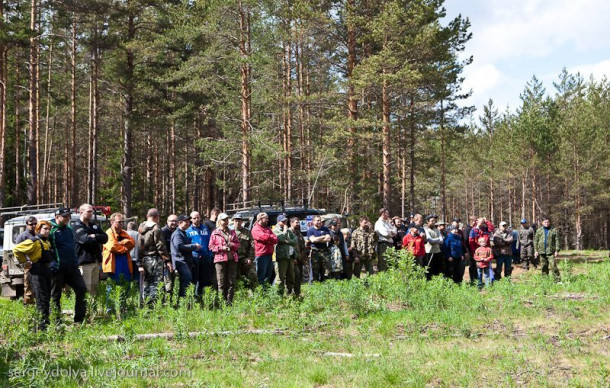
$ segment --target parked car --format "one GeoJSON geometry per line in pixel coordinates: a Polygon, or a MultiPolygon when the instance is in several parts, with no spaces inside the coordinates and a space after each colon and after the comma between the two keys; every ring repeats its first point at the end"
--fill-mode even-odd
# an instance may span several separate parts
{"type": "Polygon", "coordinates": [[[324,215],[325,209],[319,209],[309,208],[304,200],[303,205],[287,205],[282,201],[273,202],[273,200],[266,203],[259,202],[255,204],[251,203],[244,207],[239,207],[240,204],[227,206],[226,213],[231,216],[238,213],[242,216],[244,228],[251,230],[258,214],[264,212],[268,214],[269,218],[269,226],[274,226],[277,222],[277,218],[280,214],[284,214],[289,218],[294,217],[298,217],[300,221],[301,232],[306,234],[308,229],[312,224],[314,215],[324,215]]]}

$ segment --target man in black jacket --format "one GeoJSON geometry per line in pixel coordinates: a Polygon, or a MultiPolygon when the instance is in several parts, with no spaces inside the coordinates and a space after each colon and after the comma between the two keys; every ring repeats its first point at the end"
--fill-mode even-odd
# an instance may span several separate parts
{"type": "Polygon", "coordinates": [[[94,217],[94,210],[92,206],[88,204],[84,204],[79,207],[80,219],[74,223],[73,227],[75,235],[76,251],[80,271],[84,279],[86,287],[91,295],[96,295],[99,281],[101,261],[102,261],[102,245],[108,241],[108,235],[104,232],[100,226],[92,222],[94,217]]]}
{"type": "Polygon", "coordinates": [[[50,265],[53,276],[51,283],[51,290],[52,300],[58,314],[61,314],[61,307],[60,302],[63,287],[67,284],[74,290],[75,296],[75,309],[74,322],[81,323],[84,321],[86,313],[86,303],[85,296],[87,289],[84,281],[78,267],[78,260],[76,256],[74,236],[72,229],[69,225],[71,217],[70,208],[59,208],[55,213],[55,220],[51,222],[52,226],[50,237],[51,246],[54,253],[54,258],[50,265]]]}
{"type": "Polygon", "coordinates": [[[202,248],[199,243],[191,244],[186,232],[190,225],[190,216],[183,214],[178,217],[178,227],[171,236],[171,254],[174,267],[178,272],[180,279],[179,297],[184,297],[186,294],[186,288],[191,284],[193,284],[192,274],[190,268],[193,261],[192,251],[202,248]]]}

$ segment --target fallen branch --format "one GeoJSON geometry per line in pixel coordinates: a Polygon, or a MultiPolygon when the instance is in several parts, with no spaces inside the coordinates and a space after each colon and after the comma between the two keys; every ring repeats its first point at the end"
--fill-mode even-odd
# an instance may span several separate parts
{"type": "MultiPolygon", "coordinates": [[[[266,334],[277,335],[281,335],[285,334],[284,330],[278,329],[273,330],[249,330],[231,331],[209,332],[190,332],[182,334],[170,332],[160,333],[156,333],[138,334],[133,337],[136,340],[145,340],[159,338],[164,338],[170,340],[179,337],[185,337],[192,338],[202,336],[217,336],[240,335],[254,334],[257,335],[266,334]]],[[[102,340],[124,342],[127,337],[120,335],[111,335],[109,336],[104,336],[100,337],[102,340]]]]}
{"type": "Polygon", "coordinates": [[[343,353],[328,352],[324,353],[324,356],[345,357],[347,358],[358,357],[368,357],[377,358],[382,356],[379,354],[361,354],[343,353]]]}

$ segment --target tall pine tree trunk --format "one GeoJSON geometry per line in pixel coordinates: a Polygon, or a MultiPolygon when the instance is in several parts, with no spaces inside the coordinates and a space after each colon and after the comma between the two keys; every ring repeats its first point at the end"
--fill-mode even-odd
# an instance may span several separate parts
{"type": "MultiPolygon", "coordinates": [[[[125,82],[124,101],[124,128],[122,169],[121,173],[122,185],[122,198],[123,212],[127,217],[131,217],[132,195],[132,155],[133,141],[132,137],[133,129],[133,103],[134,81],[134,52],[130,47],[126,47],[126,54],[125,82]]],[[[127,37],[127,43],[131,42],[135,37],[135,15],[130,10],[127,26],[128,30],[127,37]]]]}
{"type": "Polygon", "coordinates": [[[37,118],[38,102],[37,98],[38,78],[37,80],[38,68],[38,52],[37,48],[38,44],[37,13],[38,0],[31,0],[31,15],[30,26],[31,30],[30,45],[29,68],[29,114],[28,147],[29,173],[28,179],[27,200],[28,204],[32,205],[37,203],[38,180],[37,159],[37,139],[38,125],[37,118]]]}
{"type": "Polygon", "coordinates": [[[356,146],[357,130],[355,122],[358,118],[358,98],[355,92],[355,88],[352,81],[354,69],[356,65],[356,37],[355,24],[352,15],[355,10],[355,0],[348,0],[346,9],[347,17],[347,68],[347,77],[348,85],[347,94],[349,134],[347,145],[347,152],[349,167],[349,183],[346,209],[348,213],[351,213],[351,203],[355,196],[357,182],[358,176],[356,158],[356,146]]]}
{"type": "MultiPolygon", "coordinates": [[[[383,207],[389,209],[391,202],[391,154],[391,139],[390,116],[390,103],[389,88],[387,79],[384,77],[382,84],[382,142],[383,164],[383,207]]],[[[385,68],[383,72],[385,73],[385,68]]]]}
{"type": "Polygon", "coordinates": [[[244,9],[242,2],[239,2],[240,48],[242,58],[241,71],[241,116],[242,146],[242,167],[241,171],[242,179],[242,199],[245,207],[246,202],[250,200],[250,175],[251,153],[249,143],[250,139],[251,101],[250,74],[251,70],[249,60],[251,49],[250,16],[249,11],[244,9]]]}
{"type": "Polygon", "coordinates": [[[76,68],[77,64],[76,49],[77,26],[76,15],[73,14],[72,38],[71,55],[71,126],[70,149],[73,151],[69,153],[70,164],[69,168],[70,172],[69,190],[70,194],[69,196],[68,205],[77,206],[78,180],[78,175],[76,169],[76,130],[77,126],[76,117],[76,96],[77,92],[76,77],[76,68]]]}
{"type": "Polygon", "coordinates": [[[88,179],[88,193],[87,197],[88,202],[92,204],[96,203],[96,196],[98,189],[98,170],[97,159],[99,120],[99,90],[98,86],[99,72],[99,51],[97,43],[98,35],[97,20],[94,15],[94,32],[93,30],[94,39],[92,47],[91,76],[91,91],[90,120],[89,143],[88,179]]]}
{"type": "MultiPolygon", "coordinates": [[[[18,87],[14,94],[15,120],[15,133],[14,131],[15,139],[15,186],[13,190],[13,194],[18,204],[23,203],[22,198],[22,192],[21,188],[22,184],[22,169],[23,169],[21,161],[22,156],[21,151],[21,127],[20,104],[20,88],[18,87]]],[[[20,61],[20,52],[17,48],[15,55],[15,71],[16,85],[20,86],[21,82],[20,61]]]]}
{"type": "MultiPolygon", "coordinates": [[[[7,80],[7,48],[5,45],[3,40],[0,40],[0,207],[4,207],[6,192],[5,179],[5,158],[6,126],[7,102],[6,98],[7,96],[6,88],[7,80]]],[[[4,0],[0,0],[0,30],[4,31],[4,0]]],[[[0,223],[3,224],[4,220],[0,218],[0,223]]]]}

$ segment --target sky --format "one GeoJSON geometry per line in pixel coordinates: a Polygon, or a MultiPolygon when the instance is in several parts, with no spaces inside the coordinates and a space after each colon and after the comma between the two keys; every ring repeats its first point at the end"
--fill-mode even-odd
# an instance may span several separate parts
{"type": "Polygon", "coordinates": [[[454,18],[459,14],[470,19],[473,38],[467,43],[464,55],[473,55],[473,63],[465,69],[463,90],[472,90],[473,94],[466,104],[476,106],[475,119],[482,115],[482,108],[491,97],[501,113],[508,109],[514,112],[520,105],[520,95],[528,82],[534,75],[543,82],[549,95],[555,95],[554,84],[563,68],[574,74],[579,71],[586,80],[592,75],[598,81],[605,76],[610,77],[610,1],[606,0],[446,0],[444,6],[447,12],[447,18],[454,18]]]}

